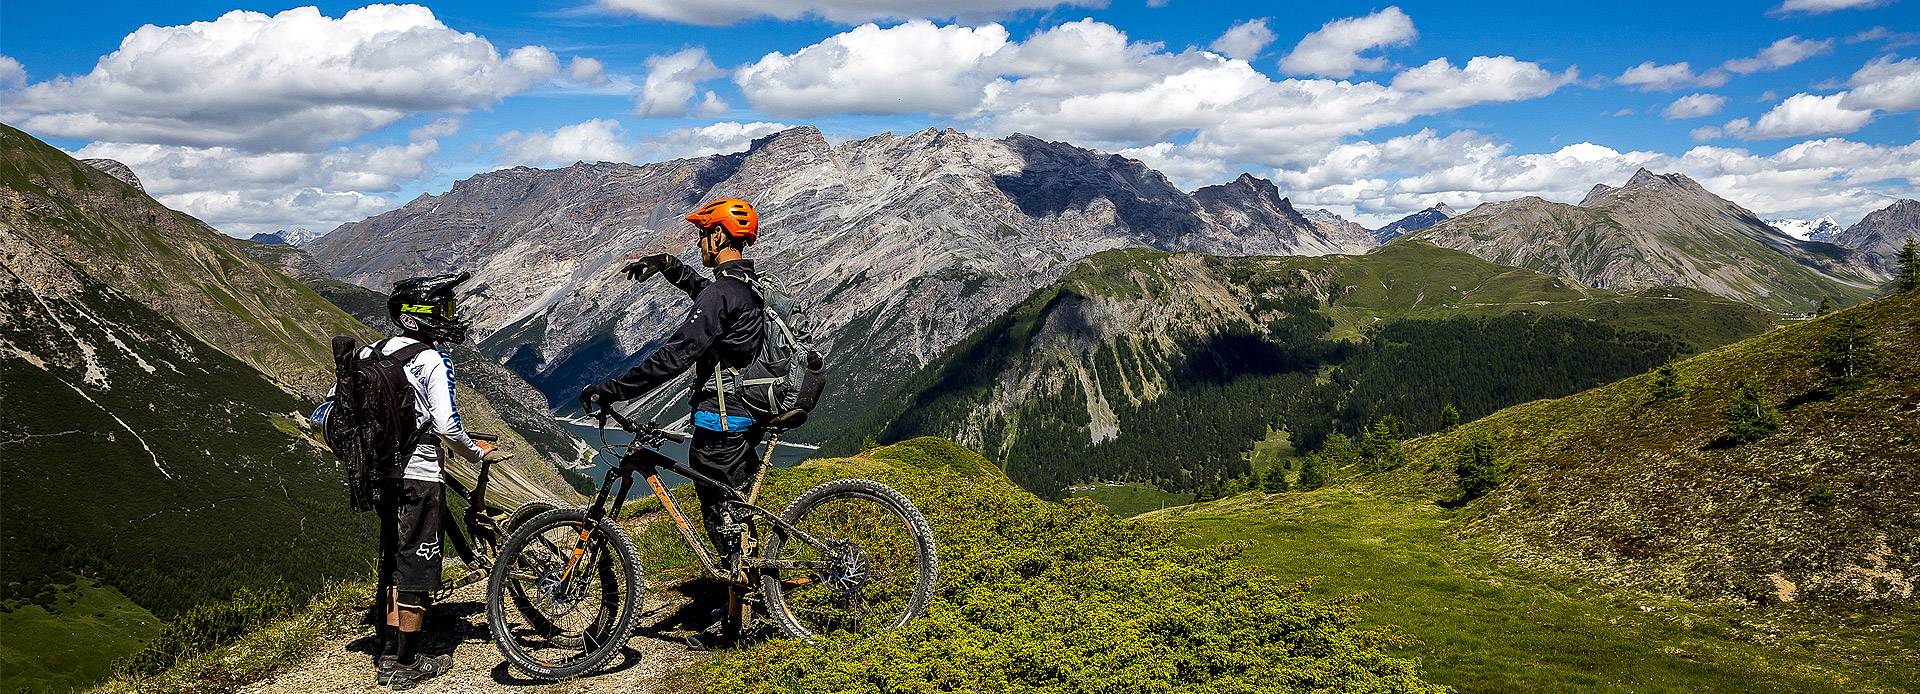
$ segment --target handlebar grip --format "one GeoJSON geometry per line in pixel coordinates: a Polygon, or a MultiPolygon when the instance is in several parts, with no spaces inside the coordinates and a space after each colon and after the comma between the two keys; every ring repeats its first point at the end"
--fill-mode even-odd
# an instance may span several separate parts
{"type": "Polygon", "coordinates": [[[654,431],[663,437],[678,443],[684,443],[690,438],[687,434],[656,428],[654,431]]]}
{"type": "Polygon", "coordinates": [[[498,441],[498,435],[494,434],[471,432],[467,432],[469,437],[474,440],[492,442],[498,441]]]}

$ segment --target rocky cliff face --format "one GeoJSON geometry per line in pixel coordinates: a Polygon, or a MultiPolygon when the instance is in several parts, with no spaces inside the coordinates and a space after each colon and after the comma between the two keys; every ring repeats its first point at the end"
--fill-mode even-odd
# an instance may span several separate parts
{"type": "Polygon", "coordinates": [[[400,209],[335,230],[305,248],[335,276],[380,290],[396,278],[458,267],[477,274],[465,304],[485,339],[480,345],[563,403],[584,383],[606,377],[629,363],[684,315],[686,298],[662,283],[635,285],[616,274],[622,256],[664,251],[697,261],[682,215],[706,199],[730,195],[751,200],[762,214],[762,243],[751,251],[761,268],[810,301],[834,365],[833,406],[847,413],[1061,272],[1072,261],[1102,250],[1132,246],[1238,254],[1353,251],[1366,247],[1360,239],[1333,240],[1303,218],[1268,183],[1250,178],[1187,195],[1139,161],[1019,135],[988,141],[950,130],[879,136],[832,146],[814,129],[803,126],[761,139],[745,152],[642,165],[587,163],[556,170],[506,169],[460,181],[446,194],[418,198],[400,209]]]}
{"type": "Polygon", "coordinates": [[[1442,202],[1397,220],[1372,232],[1372,238],[1379,243],[1385,243],[1397,237],[1433,226],[1457,215],[1455,210],[1442,202]]]}
{"type": "Polygon", "coordinates": [[[1846,300],[1862,298],[1877,272],[1864,256],[1831,244],[1803,241],[1779,232],[1744,209],[1712,194],[1687,177],[1640,170],[1621,188],[1597,184],[1580,205],[1566,205],[1532,197],[1487,205],[1409,236],[1499,262],[1558,275],[1598,288],[1627,289],[1663,286],[1688,286],[1781,312],[1805,312],[1827,295],[1846,300]]]}
{"type": "Polygon", "coordinates": [[[1866,253],[1887,269],[1892,267],[1896,256],[1909,239],[1920,238],[1920,200],[1902,199],[1887,207],[1869,214],[1857,223],[1836,235],[1833,241],[1836,245],[1866,253]]]}

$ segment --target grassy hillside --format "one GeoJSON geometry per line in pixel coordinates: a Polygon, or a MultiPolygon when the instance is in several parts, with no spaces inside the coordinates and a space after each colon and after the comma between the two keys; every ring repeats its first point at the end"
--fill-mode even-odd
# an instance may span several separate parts
{"type": "Polygon", "coordinates": [[[1394,481],[1437,494],[1450,487],[1449,462],[1468,437],[1488,437],[1513,471],[1499,491],[1469,506],[1463,519],[1474,533],[1507,542],[1535,562],[1571,570],[1610,584],[1640,587],[1702,599],[1762,605],[1807,601],[1849,604],[1912,604],[1920,571],[1920,480],[1914,461],[1920,461],[1920,293],[1907,292],[1703,354],[1678,364],[1684,396],[1658,402],[1649,397],[1651,376],[1640,376],[1565,398],[1518,406],[1450,432],[1409,443],[1411,465],[1394,481]],[[1861,321],[1879,347],[1879,365],[1858,389],[1833,394],[1813,358],[1820,341],[1848,319],[1861,321]],[[1754,443],[1730,443],[1723,409],[1742,380],[1755,380],[1780,411],[1779,431],[1754,443]]]}
{"type": "Polygon", "coordinates": [[[1284,578],[1315,579],[1316,591],[1366,593],[1366,623],[1398,625],[1411,638],[1395,652],[1422,658],[1434,681],[1476,691],[1610,690],[1629,691],[1910,691],[1920,686],[1920,609],[1914,595],[1920,488],[1912,471],[1920,446],[1920,295],[1907,293],[1714,350],[1679,363],[1684,396],[1655,402],[1645,375],[1562,398],[1517,405],[1448,432],[1408,441],[1409,463],[1397,471],[1368,475],[1345,469],[1340,483],[1318,491],[1245,495],[1146,515],[1193,531],[1196,546],[1244,545],[1243,557],[1284,578]],[[1859,320],[1880,345],[1882,367],[1858,389],[1831,395],[1810,359],[1818,343],[1844,320],[1859,320]],[[1779,431],[1754,443],[1731,445],[1722,409],[1738,382],[1756,378],[1782,412],[1779,431]],[[1457,509],[1454,467],[1464,443],[1485,437],[1511,471],[1495,492],[1457,509]]]}
{"type": "MultiPolygon", "coordinates": [[[[1356,627],[1358,609],[1351,599],[1308,597],[1308,587],[1274,578],[1234,558],[1234,551],[1188,549],[1169,525],[1120,521],[1090,502],[1049,503],[1016,487],[984,458],[944,440],[922,438],[872,450],[857,457],[815,460],[771,473],[766,493],[773,508],[825,480],[854,476],[881,480],[911,497],[933,525],[940,553],[940,582],[928,616],[894,633],[857,643],[827,643],[823,648],[779,639],[719,655],[696,670],[671,676],[668,682],[627,680],[645,668],[610,671],[579,684],[660,691],[964,692],[1255,692],[1314,690],[1420,692],[1441,690],[1424,680],[1415,660],[1385,653],[1397,637],[1389,630],[1356,627]]],[[[212,689],[232,688],[235,672],[256,680],[313,645],[318,625],[339,625],[340,602],[328,600],[304,614],[263,629],[224,652],[207,655],[147,684],[158,688],[210,682],[212,689]]]]}
{"type": "Polygon", "coordinates": [[[947,435],[981,448],[1021,484],[1051,497],[1073,484],[1094,480],[1137,482],[1182,492],[1250,470],[1248,452],[1275,430],[1287,431],[1298,445],[1311,449],[1332,432],[1353,434],[1389,414],[1422,432],[1437,429],[1448,404],[1470,419],[1525,400],[1564,395],[1764,330],[1769,322],[1757,309],[1688,290],[1624,293],[1596,290],[1421,243],[1399,243],[1365,256],[1223,258],[1132,250],[1099,253],[956,346],[829,444],[829,450],[853,450],[867,435],[883,442],[924,434],[947,435]]]}
{"type": "Polygon", "coordinates": [[[8,306],[0,332],[0,485],[4,488],[4,544],[0,546],[0,594],[8,622],[7,657],[66,663],[58,667],[7,668],[5,686],[70,686],[104,674],[107,663],[152,631],[83,630],[62,596],[90,580],[108,588],[91,596],[111,603],[117,595],[129,602],[99,612],[136,611],[171,619],[194,605],[226,598],[239,588],[283,582],[297,590],[315,590],[325,579],[370,571],[373,518],[348,511],[338,466],[302,429],[304,400],[289,394],[245,363],[205,344],[161,314],[0,229],[0,302],[8,306]],[[17,634],[45,634],[44,639],[21,639],[17,634]]]}

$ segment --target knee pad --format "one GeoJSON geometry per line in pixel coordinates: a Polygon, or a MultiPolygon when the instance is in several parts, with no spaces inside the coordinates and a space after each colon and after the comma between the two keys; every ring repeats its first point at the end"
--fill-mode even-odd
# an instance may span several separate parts
{"type": "Polygon", "coordinates": [[[400,609],[407,610],[426,611],[430,597],[427,591],[403,591],[397,591],[397,603],[400,609]]]}

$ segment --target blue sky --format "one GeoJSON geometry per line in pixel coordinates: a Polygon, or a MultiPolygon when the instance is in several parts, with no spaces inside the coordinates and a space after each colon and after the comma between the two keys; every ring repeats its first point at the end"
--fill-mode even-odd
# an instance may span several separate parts
{"type": "Polygon", "coordinates": [[[363,5],[209,2],[59,4],[5,1],[0,14],[0,119],[77,154],[126,160],[161,199],[236,235],[296,225],[328,230],[505,164],[563,166],[577,159],[646,161],[732,149],[785,125],[816,124],[833,139],[947,126],[990,137],[1020,131],[1142,158],[1188,189],[1249,172],[1272,179],[1302,207],[1327,207],[1372,226],[1440,200],[1459,208],[1532,194],[1573,203],[1595,182],[1617,183],[1638,166],[1685,173],[1766,217],[1831,215],[1846,223],[1920,188],[1920,11],[1914,0],[1777,0],[1771,3],[1541,3],[1518,12],[1508,3],[1289,3],[1116,0],[1050,4],[1044,0],[713,0],[697,4],[657,0],[534,1],[360,9],[363,5]]]}

